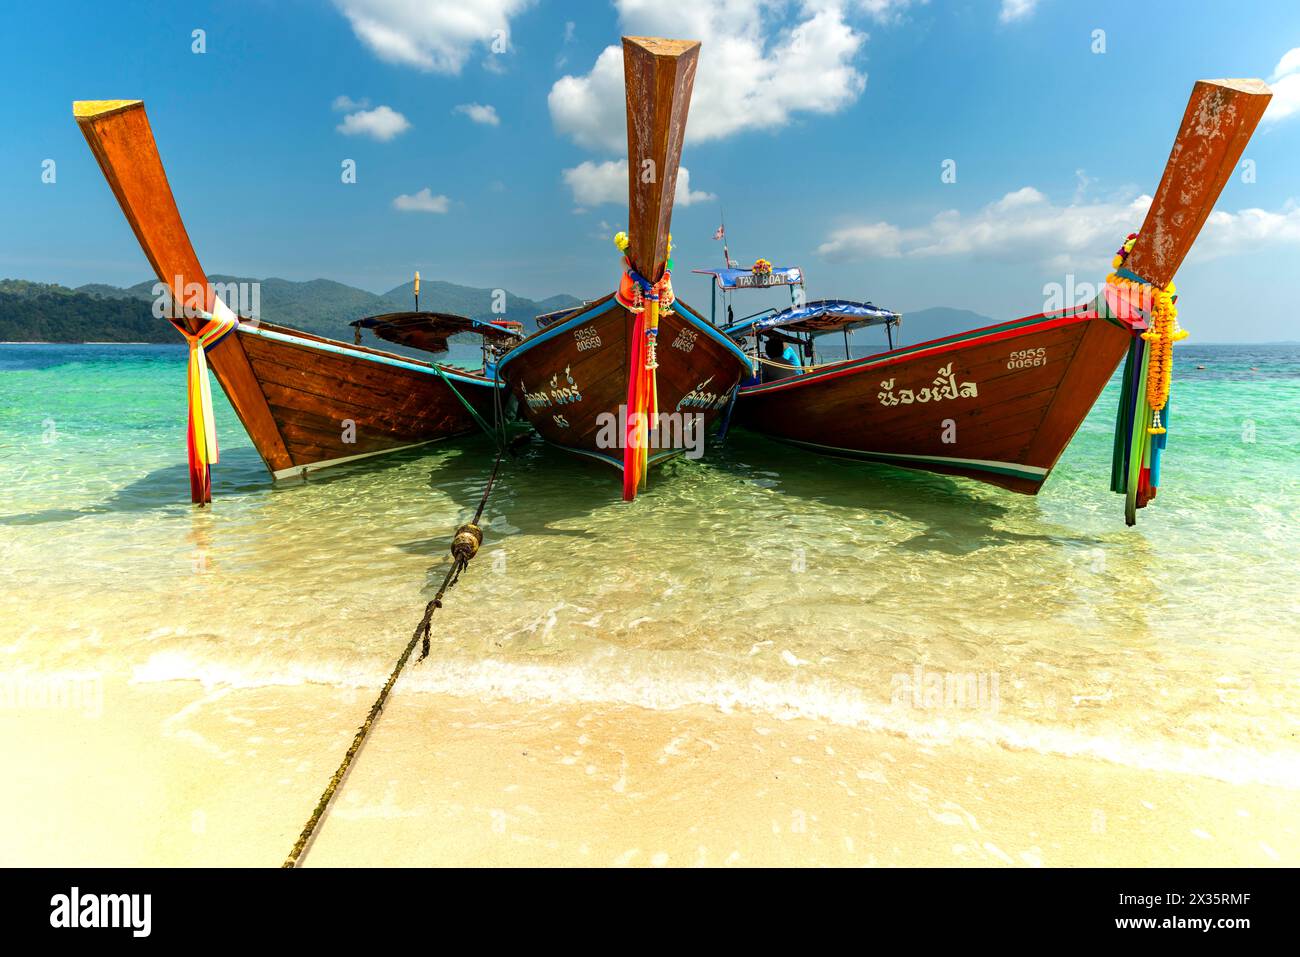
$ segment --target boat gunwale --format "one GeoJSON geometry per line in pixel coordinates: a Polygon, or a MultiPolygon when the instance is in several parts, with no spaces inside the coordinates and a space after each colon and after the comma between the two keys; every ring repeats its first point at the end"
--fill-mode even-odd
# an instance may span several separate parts
{"type": "Polygon", "coordinates": [[[250,334],[287,345],[300,347],[432,375],[443,375],[469,384],[500,388],[504,385],[497,379],[445,364],[435,363],[352,345],[336,340],[300,333],[292,328],[266,323],[241,322],[237,328],[240,333],[250,334]]]}
{"type": "Polygon", "coordinates": [[[1041,313],[1002,323],[998,323],[854,359],[845,359],[803,374],[769,382],[740,387],[740,396],[763,395],[786,389],[794,388],[891,365],[900,362],[953,351],[985,341],[993,342],[1025,335],[1041,329],[1049,329],[1084,321],[1100,320],[1115,323],[1116,321],[1099,313],[1092,303],[1053,313],[1041,313]]]}
{"type": "MultiPolygon", "coordinates": [[[[612,293],[597,300],[576,314],[551,325],[540,329],[501,357],[496,366],[498,378],[502,378],[507,364],[530,349],[585,321],[599,317],[613,308],[621,308],[612,293]]],[[[752,374],[753,368],[750,358],[730,337],[706,321],[689,305],[677,300],[674,304],[674,311],[690,324],[699,328],[720,344],[724,345],[741,364],[746,375],[752,374]]]]}

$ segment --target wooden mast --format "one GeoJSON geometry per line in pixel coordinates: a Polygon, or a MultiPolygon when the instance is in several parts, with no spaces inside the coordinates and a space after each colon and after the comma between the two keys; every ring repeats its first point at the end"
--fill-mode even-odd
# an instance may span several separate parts
{"type": "MultiPolygon", "coordinates": [[[[199,262],[173,197],[142,101],[138,100],[114,100],[106,101],[77,101],[73,107],[74,116],[159,280],[171,289],[172,303],[178,308],[187,302],[186,289],[203,289],[203,309],[211,312],[215,295],[199,262]]],[[[206,352],[209,364],[264,461],[273,473],[290,467],[293,463],[238,335],[228,335],[206,352]]],[[[191,333],[197,331],[203,320],[190,315],[183,320],[191,333]]]]}
{"type": "Polygon", "coordinates": [[[625,71],[629,188],[628,257],[634,269],[652,283],[661,277],[667,257],[668,238],[676,184],[689,106],[700,48],[700,42],[626,36],[622,39],[625,71]]]}
{"type": "MultiPolygon", "coordinates": [[[[653,286],[663,277],[669,253],[669,231],[682,146],[700,46],[698,42],[657,38],[623,37],[628,148],[629,207],[627,261],[633,271],[653,286]]],[[[632,325],[628,354],[627,428],[624,436],[623,499],[632,501],[648,467],[649,433],[657,413],[656,350],[659,316],[658,293],[646,295],[644,311],[629,314],[632,325]]]]}
{"type": "Polygon", "coordinates": [[[1232,174],[1272,95],[1267,85],[1259,79],[1222,79],[1196,81],[1155,197],[1124,267],[1162,289],[1173,279],[1232,174]]]}

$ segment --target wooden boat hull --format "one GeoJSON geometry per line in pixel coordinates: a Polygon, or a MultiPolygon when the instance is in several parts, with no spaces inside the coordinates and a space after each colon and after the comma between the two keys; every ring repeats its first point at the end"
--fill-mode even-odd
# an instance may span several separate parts
{"type": "Polygon", "coordinates": [[[493,422],[496,382],[480,375],[310,335],[275,325],[241,323],[236,333],[290,464],[276,468],[254,435],[254,441],[272,473],[278,479],[329,466],[475,432],[480,428],[466,406],[467,402],[486,422],[493,422]]]}
{"type": "MultiPolygon", "coordinates": [[[[471,432],[478,427],[466,404],[490,423],[499,385],[492,379],[245,318],[236,328],[206,349],[207,362],[269,471],[277,478],[471,432]]],[[[142,102],[131,100],[77,102],[73,113],[158,279],[169,287],[172,302],[189,308],[181,322],[193,335],[205,322],[199,313],[216,308],[216,294],[199,263],[171,191],[142,102]]],[[[193,488],[196,502],[207,501],[206,492],[193,488]]]]}
{"type": "MultiPolygon", "coordinates": [[[[518,402],[519,411],[544,439],[573,453],[607,463],[622,472],[624,461],[622,442],[628,387],[633,316],[608,295],[568,318],[535,333],[500,359],[499,373],[518,402]]],[[[661,317],[658,338],[657,396],[659,413],[698,414],[701,440],[730,401],[738,382],[752,371],[748,359],[735,344],[678,299],[675,313],[661,317]]],[[[651,465],[685,451],[680,429],[664,433],[661,445],[648,450],[651,465]]]]}
{"type": "Polygon", "coordinates": [[[1036,494],[1122,359],[1133,336],[1131,325],[1087,307],[1052,315],[1035,316],[824,367],[808,373],[740,389],[735,415],[738,424],[767,435],[827,454],[875,460],[902,467],[963,476],[1022,493],[1036,494]]]}

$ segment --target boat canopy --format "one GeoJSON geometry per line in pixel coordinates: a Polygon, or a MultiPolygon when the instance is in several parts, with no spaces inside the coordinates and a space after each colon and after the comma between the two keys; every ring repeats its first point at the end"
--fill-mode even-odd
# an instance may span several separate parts
{"type": "Polygon", "coordinates": [[[813,301],[777,312],[762,313],[742,320],[723,330],[729,335],[737,337],[779,329],[784,331],[817,334],[895,323],[901,321],[901,314],[866,302],[837,299],[813,301]]]}
{"type": "Polygon", "coordinates": [[[539,329],[544,328],[579,311],[584,308],[586,304],[579,304],[574,306],[570,306],[537,316],[535,319],[536,324],[539,329]]]}
{"type": "Polygon", "coordinates": [[[725,290],[759,288],[802,285],[804,281],[802,270],[796,266],[772,266],[770,272],[756,273],[750,268],[694,269],[694,273],[711,275],[715,277],[717,288],[725,290]]]}
{"type": "Polygon", "coordinates": [[[457,315],[431,312],[399,312],[362,318],[349,324],[358,330],[369,329],[382,340],[433,353],[448,352],[448,340],[452,335],[468,332],[496,342],[522,338],[522,328],[519,323],[505,320],[491,322],[457,315]]]}

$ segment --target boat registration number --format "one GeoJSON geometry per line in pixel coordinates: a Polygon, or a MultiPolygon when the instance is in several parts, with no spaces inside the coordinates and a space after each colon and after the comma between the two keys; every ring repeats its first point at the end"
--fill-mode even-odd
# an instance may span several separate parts
{"type": "Polygon", "coordinates": [[[1046,365],[1046,350],[1042,347],[1023,350],[1013,351],[1009,357],[1007,368],[1012,370],[1046,365]]]}
{"type": "Polygon", "coordinates": [[[600,348],[603,343],[593,326],[586,326],[581,328],[574,330],[573,334],[577,344],[578,351],[587,351],[600,348]]]}
{"type": "Polygon", "coordinates": [[[696,331],[686,328],[682,328],[677,336],[672,343],[672,347],[684,352],[689,353],[694,349],[698,335],[696,331]]]}

